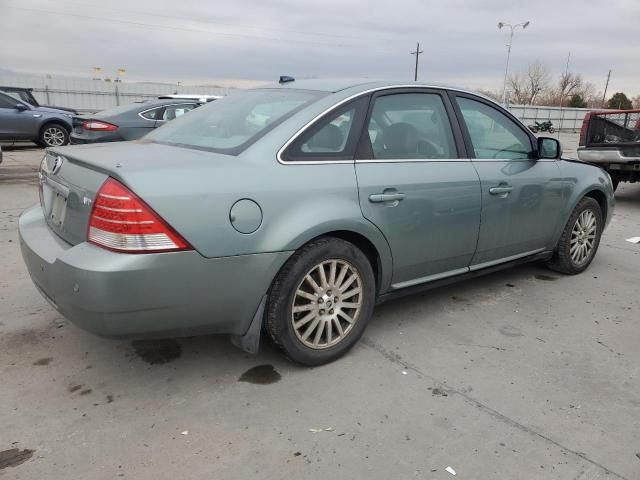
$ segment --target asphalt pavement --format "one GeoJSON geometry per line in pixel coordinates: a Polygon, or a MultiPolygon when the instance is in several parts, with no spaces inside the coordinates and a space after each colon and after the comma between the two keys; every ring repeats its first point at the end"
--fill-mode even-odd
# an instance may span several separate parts
{"type": "Polygon", "coordinates": [[[294,366],[266,344],[253,356],[232,347],[227,338],[214,336],[160,341],[130,342],[97,338],[69,324],[44,301],[32,285],[20,256],[16,222],[21,211],[37,201],[36,171],[43,154],[42,149],[6,149],[0,177],[0,479],[244,479],[248,478],[453,479],[447,467],[460,479],[631,480],[640,479],[640,287],[640,245],[625,241],[640,234],[640,185],[620,184],[614,220],[605,233],[593,265],[581,276],[562,276],[537,264],[520,267],[380,305],[361,342],[343,359],[318,369],[294,366]]]}

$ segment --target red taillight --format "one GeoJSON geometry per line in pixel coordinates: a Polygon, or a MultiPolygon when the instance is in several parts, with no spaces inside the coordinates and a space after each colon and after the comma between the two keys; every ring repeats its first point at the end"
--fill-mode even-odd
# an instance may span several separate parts
{"type": "Polygon", "coordinates": [[[93,131],[114,131],[118,129],[118,126],[110,123],[94,120],[87,120],[82,123],[82,127],[86,130],[93,131]]]}
{"type": "Polygon", "coordinates": [[[579,146],[586,146],[586,139],[590,120],[593,115],[593,112],[587,112],[583,120],[583,121],[580,132],[579,141],[579,146]]]}
{"type": "Polygon", "coordinates": [[[112,178],[108,178],[99,190],[94,201],[89,223],[88,234],[88,241],[105,248],[119,252],[136,253],[147,253],[186,250],[192,248],[175,230],[164,221],[142,200],[121,183],[112,178]]]}

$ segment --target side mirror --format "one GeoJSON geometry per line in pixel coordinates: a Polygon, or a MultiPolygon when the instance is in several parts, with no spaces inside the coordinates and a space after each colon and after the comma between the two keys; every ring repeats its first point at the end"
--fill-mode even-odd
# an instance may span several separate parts
{"type": "Polygon", "coordinates": [[[21,103],[15,105],[15,109],[19,111],[24,111],[28,109],[29,108],[25,105],[21,103]]]}
{"type": "Polygon", "coordinates": [[[537,141],[538,157],[540,159],[559,159],[562,154],[562,148],[560,143],[557,139],[548,137],[538,137],[537,141]]]}

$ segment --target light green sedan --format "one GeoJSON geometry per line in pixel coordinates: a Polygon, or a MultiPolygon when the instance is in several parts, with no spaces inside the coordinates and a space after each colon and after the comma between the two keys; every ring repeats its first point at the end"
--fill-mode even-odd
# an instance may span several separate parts
{"type": "Polygon", "coordinates": [[[135,142],[49,148],[39,171],[41,203],[23,212],[19,224],[22,252],[32,279],[45,298],[72,322],[96,334],[114,337],[174,336],[213,333],[230,334],[235,344],[250,352],[257,351],[262,331],[292,360],[307,365],[318,365],[339,358],[358,341],[379,301],[530,261],[546,261],[550,268],[568,274],[581,273],[591,262],[615,206],[610,176],[597,166],[561,159],[560,144],[553,138],[535,138],[514,116],[487,98],[455,88],[408,83],[306,80],[236,93],[191,112],[135,142]]]}

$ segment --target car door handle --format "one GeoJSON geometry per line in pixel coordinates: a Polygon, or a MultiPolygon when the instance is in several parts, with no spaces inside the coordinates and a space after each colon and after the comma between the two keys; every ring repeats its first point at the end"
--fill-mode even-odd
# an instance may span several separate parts
{"type": "Polygon", "coordinates": [[[387,193],[371,194],[369,197],[369,201],[373,203],[395,202],[403,200],[405,197],[405,193],[394,192],[396,193],[387,193]]]}
{"type": "Polygon", "coordinates": [[[497,187],[493,187],[489,189],[489,193],[492,195],[500,195],[505,196],[508,194],[512,191],[513,187],[509,186],[499,186],[497,187]]]}

